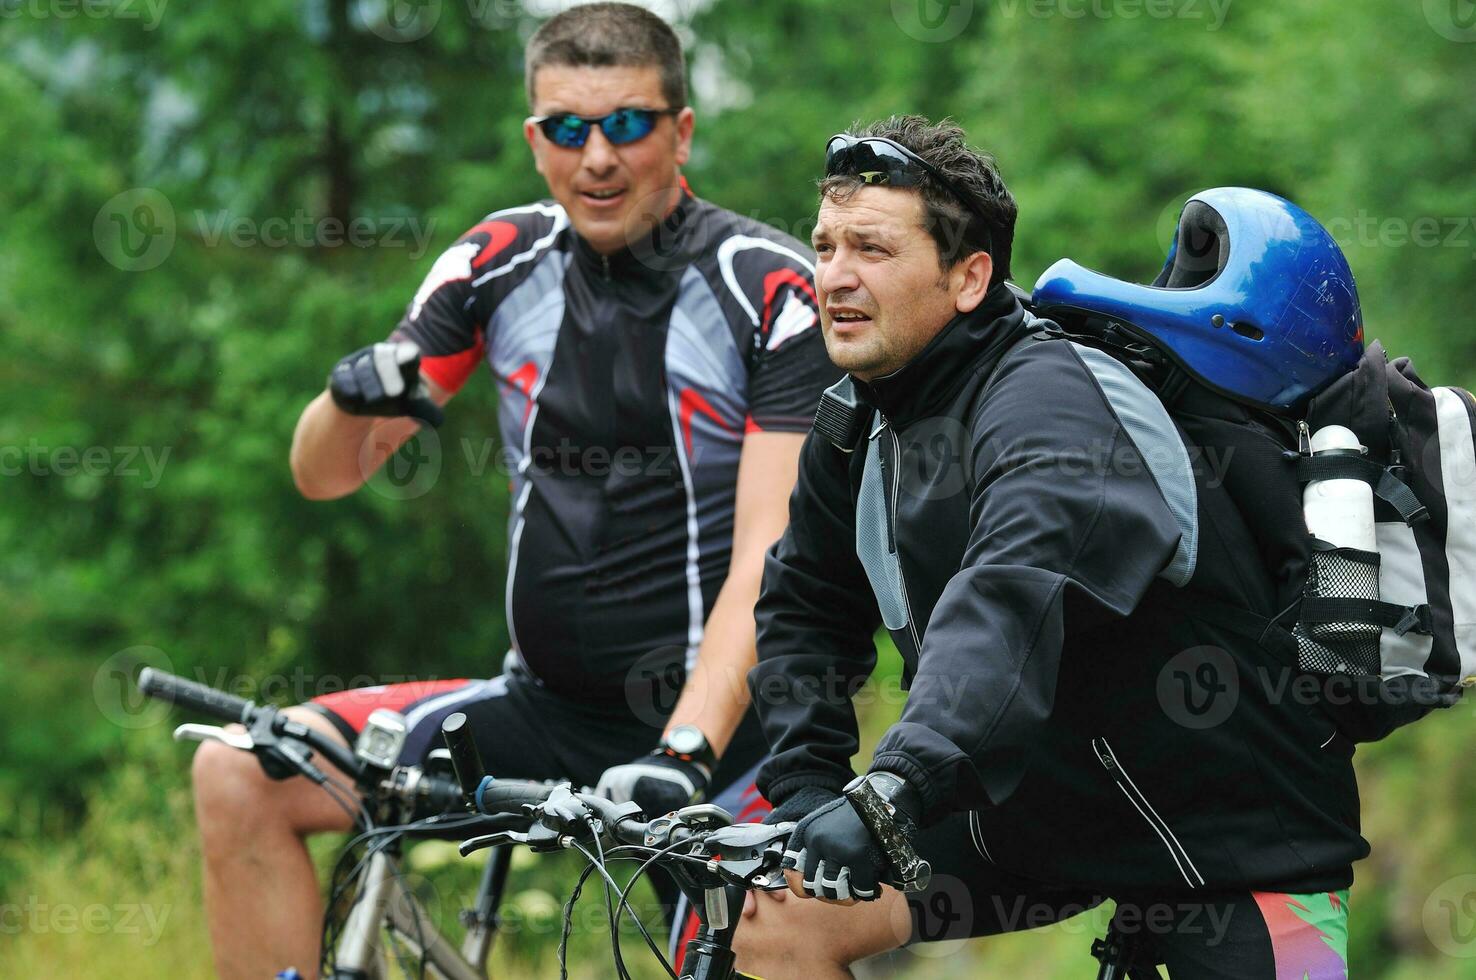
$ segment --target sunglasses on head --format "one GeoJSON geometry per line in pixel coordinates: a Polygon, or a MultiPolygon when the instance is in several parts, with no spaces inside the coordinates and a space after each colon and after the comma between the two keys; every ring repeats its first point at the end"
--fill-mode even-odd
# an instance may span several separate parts
{"type": "Polygon", "coordinates": [[[681,109],[651,109],[625,107],[600,117],[586,117],[571,113],[563,113],[533,117],[529,121],[537,125],[551,142],[563,148],[583,148],[593,127],[598,125],[607,140],[614,145],[625,145],[641,140],[653,131],[659,118],[664,115],[676,115],[681,109]]]}
{"type": "Polygon", "coordinates": [[[919,187],[925,174],[948,190],[981,224],[987,244],[985,251],[992,252],[992,224],[972,201],[950,180],[915,153],[899,143],[883,137],[860,137],[838,133],[828,141],[826,150],[825,176],[853,176],[865,184],[901,187],[919,187]]]}

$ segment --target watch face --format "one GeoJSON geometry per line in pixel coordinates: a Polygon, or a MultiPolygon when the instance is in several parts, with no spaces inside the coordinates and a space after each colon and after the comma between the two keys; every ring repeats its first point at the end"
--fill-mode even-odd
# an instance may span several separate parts
{"type": "Polygon", "coordinates": [[[705,738],[699,729],[691,725],[683,725],[673,728],[668,732],[665,740],[667,747],[678,754],[687,755],[693,754],[701,751],[705,745],[705,738]]]}
{"type": "Polygon", "coordinates": [[[899,777],[887,772],[876,772],[867,777],[880,796],[890,801],[900,789],[904,781],[899,777]]]}

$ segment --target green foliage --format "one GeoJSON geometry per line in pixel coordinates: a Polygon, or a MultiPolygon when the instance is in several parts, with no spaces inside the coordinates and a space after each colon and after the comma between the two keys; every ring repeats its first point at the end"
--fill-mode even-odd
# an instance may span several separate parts
{"type": "MultiPolygon", "coordinates": [[[[0,660],[11,668],[0,692],[0,893],[81,902],[146,901],[175,910],[147,975],[194,976],[205,972],[183,752],[167,745],[167,721],[130,701],[121,684],[132,664],[148,661],[288,702],[361,678],[452,676],[494,669],[501,651],[507,481],[496,465],[494,391],[473,383],[440,433],[441,478],[420,497],[383,483],[339,503],[306,503],[293,488],[285,459],[296,417],[339,355],[386,335],[438,250],[486,212],[543,195],[522,143],[521,45],[536,19],[510,2],[443,2],[433,30],[406,44],[384,40],[386,3],[327,0],[167,5],[153,30],[137,19],[59,15],[59,0],[7,8],[0,43],[0,338],[0,448],[22,451],[21,473],[0,477],[0,660]],[[117,235],[165,221],[174,241],[163,260],[136,272],[117,235]],[[231,238],[233,221],[300,220],[309,230],[282,248],[231,238]],[[369,221],[372,247],[331,243],[326,219],[369,221]],[[154,188],[173,216],[138,195],[154,188]]],[[[1149,279],[1162,260],[1178,203],[1205,185],[1247,183],[1290,195],[1325,220],[1350,253],[1372,335],[1416,356],[1427,379],[1472,384],[1476,188],[1469,176],[1476,122],[1476,48],[1447,40],[1425,18],[1436,5],[1232,3],[1215,31],[1204,1],[1201,18],[1128,16],[1111,4],[981,1],[948,43],[926,43],[903,28],[909,3],[798,0],[681,2],[697,72],[698,142],[688,174],[697,192],[807,238],[823,139],[855,120],[904,111],[953,116],[998,159],[1022,207],[1014,274],[1024,285],[1062,254],[1115,274],[1149,279]]],[[[1361,976],[1476,976],[1432,947],[1421,915],[1439,883],[1476,867],[1460,816],[1476,798],[1476,775],[1458,752],[1470,710],[1461,709],[1359,754],[1366,822],[1375,849],[1354,890],[1353,954],[1361,976]]],[[[1008,975],[1083,976],[1085,934],[1013,937],[914,965],[921,976],[975,976],[981,961],[1008,975]]],[[[54,934],[24,936],[15,975],[85,975],[138,952],[123,941],[79,943],[54,934]]],[[[523,868],[519,889],[563,897],[569,875],[523,868]]],[[[550,945],[536,942],[516,954],[514,971],[548,971],[550,945]]],[[[864,720],[873,738],[896,713],[883,698],[864,720]]],[[[601,944],[593,937],[577,951],[602,975],[601,944]]]]}

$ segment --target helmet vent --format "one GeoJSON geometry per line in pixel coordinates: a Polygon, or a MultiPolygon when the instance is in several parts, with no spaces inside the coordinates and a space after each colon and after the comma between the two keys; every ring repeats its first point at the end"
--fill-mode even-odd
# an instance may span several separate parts
{"type": "Polygon", "coordinates": [[[1232,330],[1239,335],[1258,342],[1264,339],[1265,335],[1264,331],[1252,324],[1238,321],[1232,324],[1232,330]]]}
{"type": "Polygon", "coordinates": [[[1177,289],[1191,289],[1201,287],[1215,278],[1225,267],[1228,262],[1230,251],[1229,237],[1225,221],[1214,208],[1198,199],[1189,201],[1180,217],[1172,264],[1165,268],[1153,285],[1160,288],[1177,289]]]}

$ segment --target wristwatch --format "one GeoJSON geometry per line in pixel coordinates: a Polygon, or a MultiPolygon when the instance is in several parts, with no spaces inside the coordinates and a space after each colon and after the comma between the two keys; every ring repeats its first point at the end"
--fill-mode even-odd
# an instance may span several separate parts
{"type": "Polygon", "coordinates": [[[871,788],[887,805],[895,815],[894,800],[906,784],[903,778],[890,772],[882,771],[876,771],[854,778],[845,789],[845,793],[849,792],[863,782],[869,783],[871,788]]]}
{"type": "Polygon", "coordinates": [[[697,726],[690,724],[683,724],[672,727],[664,734],[658,746],[658,752],[695,764],[705,771],[709,778],[717,762],[716,755],[706,737],[697,726]]]}
{"type": "Polygon", "coordinates": [[[931,864],[920,857],[897,819],[897,809],[893,801],[906,785],[905,780],[889,771],[876,771],[855,778],[844,788],[843,793],[890,863],[897,878],[897,883],[903,892],[918,892],[926,889],[931,879],[931,864]]]}

